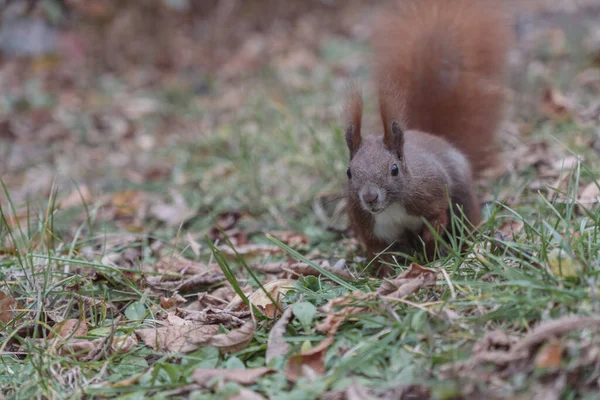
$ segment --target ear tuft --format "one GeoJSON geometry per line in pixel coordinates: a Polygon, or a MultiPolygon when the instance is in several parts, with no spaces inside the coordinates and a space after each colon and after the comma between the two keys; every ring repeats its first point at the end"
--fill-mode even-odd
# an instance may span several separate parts
{"type": "Polygon", "coordinates": [[[390,126],[391,124],[390,135],[390,139],[391,139],[387,145],[389,150],[395,151],[400,159],[404,158],[403,157],[404,139],[404,132],[400,126],[400,125],[396,120],[392,120],[390,126]]]}
{"type": "Polygon", "coordinates": [[[350,159],[352,159],[360,147],[362,140],[361,133],[361,129],[363,105],[362,96],[360,91],[354,84],[350,88],[345,110],[345,117],[347,121],[347,126],[345,134],[346,142],[350,152],[350,159]]]}

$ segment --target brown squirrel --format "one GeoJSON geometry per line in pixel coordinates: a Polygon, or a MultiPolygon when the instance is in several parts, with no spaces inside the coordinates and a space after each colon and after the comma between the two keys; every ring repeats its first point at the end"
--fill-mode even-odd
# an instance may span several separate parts
{"type": "Polygon", "coordinates": [[[361,135],[362,97],[358,91],[353,91],[347,102],[347,126],[345,135],[350,154],[347,185],[348,208],[352,228],[371,256],[388,249],[405,251],[424,244],[427,256],[434,256],[434,234],[422,220],[426,220],[442,236],[450,220],[450,203],[456,215],[465,215],[473,227],[481,221],[481,209],[474,194],[473,181],[477,174],[494,162],[498,129],[504,117],[506,91],[505,76],[508,52],[511,41],[511,28],[506,15],[495,0],[405,0],[397,4],[398,9],[381,17],[373,33],[374,69],[379,96],[380,113],[384,129],[383,135],[361,135]]]}

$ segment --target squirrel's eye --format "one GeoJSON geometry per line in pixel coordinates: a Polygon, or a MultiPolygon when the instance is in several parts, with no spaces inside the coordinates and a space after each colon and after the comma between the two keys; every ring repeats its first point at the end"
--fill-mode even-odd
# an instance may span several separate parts
{"type": "Polygon", "coordinates": [[[391,170],[392,176],[397,176],[399,172],[399,169],[397,165],[395,164],[393,164],[391,170]]]}
{"type": "Polygon", "coordinates": [[[347,175],[350,180],[352,177],[352,176],[350,168],[348,168],[347,171],[347,175]]]}

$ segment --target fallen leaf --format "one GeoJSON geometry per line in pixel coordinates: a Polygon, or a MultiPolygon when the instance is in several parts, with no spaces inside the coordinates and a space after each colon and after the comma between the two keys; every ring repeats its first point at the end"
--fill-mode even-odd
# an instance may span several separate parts
{"type": "Polygon", "coordinates": [[[285,332],[292,316],[292,308],[290,305],[283,313],[278,321],[273,326],[269,334],[265,359],[267,364],[274,358],[281,356],[285,356],[289,351],[290,346],[284,339],[285,332]]]}
{"type": "Polygon", "coordinates": [[[169,298],[162,298],[160,301],[160,306],[165,309],[167,310],[184,305],[186,301],[181,295],[177,294],[175,294],[175,295],[169,298]]]}
{"type": "Polygon", "coordinates": [[[0,291],[0,322],[1,322],[6,324],[13,320],[16,315],[14,311],[16,307],[17,303],[15,299],[9,294],[0,291]]]}
{"type": "Polygon", "coordinates": [[[257,393],[249,389],[242,387],[239,390],[239,394],[233,397],[229,398],[229,400],[266,400],[264,397],[257,393]]]}
{"type": "Polygon", "coordinates": [[[86,323],[78,319],[68,319],[55,324],[52,330],[48,336],[48,340],[54,338],[56,334],[63,338],[68,338],[81,336],[85,336],[88,331],[88,327],[86,323]]]}
{"type": "Polygon", "coordinates": [[[256,326],[255,321],[249,320],[244,325],[225,334],[218,334],[209,339],[208,344],[217,348],[223,353],[233,353],[246,348],[253,339],[256,326]]]}
{"type": "MultiPolygon", "coordinates": [[[[264,311],[266,315],[272,318],[279,313],[278,309],[281,308],[280,301],[281,297],[291,289],[292,289],[295,281],[288,279],[281,279],[269,282],[263,285],[263,288],[258,289],[248,296],[249,301],[255,306],[264,311]],[[265,291],[279,304],[275,306],[265,291]]],[[[240,296],[236,295],[227,307],[227,309],[236,310],[245,305],[244,305],[240,296]]]]}
{"type": "Polygon", "coordinates": [[[529,350],[533,347],[555,336],[560,336],[575,330],[588,329],[596,329],[600,328],[600,317],[565,317],[554,320],[546,321],[542,323],[535,328],[528,334],[516,343],[511,350],[515,352],[518,352],[522,350],[529,350]]]}
{"type": "Polygon", "coordinates": [[[127,336],[115,336],[111,343],[111,350],[116,353],[120,353],[121,354],[129,352],[139,341],[132,335],[127,336]]]}
{"type": "Polygon", "coordinates": [[[291,356],[288,360],[285,371],[288,379],[292,382],[296,382],[301,377],[305,377],[320,376],[324,374],[325,370],[325,358],[326,352],[329,347],[334,341],[334,337],[330,336],[321,341],[317,346],[310,349],[291,356]]]}
{"type": "Polygon", "coordinates": [[[581,214],[585,214],[585,209],[592,211],[594,206],[600,203],[600,188],[598,183],[594,182],[588,184],[581,193],[578,200],[578,207],[581,214]]]}
{"type": "Polygon", "coordinates": [[[374,400],[375,397],[370,396],[364,387],[356,382],[353,382],[346,390],[346,400],[374,400]]]}
{"type": "Polygon", "coordinates": [[[271,231],[270,234],[289,246],[292,247],[296,247],[306,245],[308,244],[308,236],[292,231],[271,231]]]}
{"type": "Polygon", "coordinates": [[[72,339],[66,342],[67,343],[62,343],[57,347],[56,352],[58,355],[65,356],[74,356],[77,360],[81,360],[91,353],[99,351],[104,343],[104,339],[102,338],[92,340],[76,339],[72,339]]]}
{"type": "Polygon", "coordinates": [[[365,295],[360,293],[353,293],[342,297],[334,298],[321,308],[324,313],[326,313],[326,317],[323,321],[316,325],[316,330],[320,332],[325,333],[329,336],[333,336],[337,331],[342,322],[349,316],[361,313],[367,310],[367,307],[353,306],[352,303],[361,300],[366,300],[375,298],[375,294],[369,294],[365,295]],[[334,309],[338,307],[343,307],[338,312],[334,309]]]}
{"type": "Polygon", "coordinates": [[[537,368],[552,369],[556,369],[560,368],[562,360],[563,348],[559,340],[552,340],[541,348],[537,353],[535,359],[534,363],[537,368]]]}
{"type": "Polygon", "coordinates": [[[185,279],[175,280],[168,280],[168,278],[159,276],[152,276],[145,279],[148,285],[154,289],[158,290],[174,292],[175,291],[185,292],[197,290],[201,288],[225,281],[224,276],[221,271],[207,271],[207,272],[189,277],[185,279]]]}
{"type": "Polygon", "coordinates": [[[257,367],[259,368],[237,369],[196,369],[192,375],[192,379],[198,384],[206,388],[216,378],[220,378],[223,383],[228,382],[233,382],[242,385],[249,385],[255,383],[257,379],[267,374],[275,372],[274,370],[264,367],[257,367]]]}
{"type": "Polygon", "coordinates": [[[218,325],[205,325],[190,324],[178,326],[168,326],[156,328],[135,329],[135,333],[142,342],[153,349],[159,351],[180,352],[185,353],[193,351],[205,344],[218,332],[218,325]]]}
{"type": "Polygon", "coordinates": [[[211,269],[215,269],[216,265],[209,266],[203,263],[191,260],[177,254],[169,254],[163,256],[154,264],[153,271],[163,274],[199,275],[208,271],[211,269]]]}
{"type": "Polygon", "coordinates": [[[170,204],[155,204],[150,207],[150,214],[162,222],[169,226],[178,226],[196,215],[196,211],[190,208],[181,194],[175,191],[171,191],[171,196],[174,202],[170,204]]]}
{"type": "Polygon", "coordinates": [[[120,219],[127,218],[134,218],[137,214],[138,210],[141,206],[142,200],[142,195],[140,192],[133,190],[127,190],[127,191],[115,193],[112,195],[111,204],[113,206],[115,213],[115,217],[120,219]]]}
{"type": "Polygon", "coordinates": [[[507,219],[502,224],[498,229],[502,233],[509,237],[514,241],[517,234],[522,230],[524,226],[524,222],[522,221],[507,219]]]}
{"type": "Polygon", "coordinates": [[[554,120],[562,121],[570,118],[572,114],[572,105],[568,98],[555,88],[548,88],[544,92],[540,106],[540,111],[548,117],[554,120]]]}
{"type": "Polygon", "coordinates": [[[90,203],[92,196],[90,191],[87,186],[81,186],[69,194],[66,198],[59,203],[59,207],[64,209],[66,208],[75,207],[90,203]]]}
{"type": "Polygon", "coordinates": [[[387,279],[383,281],[381,286],[378,291],[379,294],[395,298],[402,298],[413,293],[424,286],[434,285],[436,281],[436,271],[430,269],[424,268],[416,263],[412,263],[409,269],[400,274],[398,277],[391,280],[387,279]]]}
{"type": "Polygon", "coordinates": [[[222,309],[214,309],[211,307],[206,307],[205,309],[196,311],[187,309],[176,309],[177,315],[181,317],[185,321],[192,321],[210,325],[215,324],[219,324],[236,327],[244,325],[244,320],[251,316],[250,310],[240,311],[239,312],[222,309]]]}
{"type": "Polygon", "coordinates": [[[283,253],[283,250],[277,246],[265,244],[247,244],[245,245],[237,246],[234,252],[229,246],[223,245],[219,246],[218,249],[221,253],[231,259],[236,259],[236,252],[241,256],[250,258],[258,256],[262,256],[279,254],[283,253]]]}

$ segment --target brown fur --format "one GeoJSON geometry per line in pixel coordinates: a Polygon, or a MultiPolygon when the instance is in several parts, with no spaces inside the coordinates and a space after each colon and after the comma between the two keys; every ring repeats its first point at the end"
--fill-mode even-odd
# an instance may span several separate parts
{"type": "Polygon", "coordinates": [[[397,10],[382,17],[377,26],[373,39],[376,80],[379,90],[380,111],[383,125],[384,136],[361,136],[362,99],[357,91],[349,98],[346,138],[350,152],[350,169],[352,176],[348,181],[349,214],[354,230],[372,256],[394,243],[397,249],[414,248],[418,236],[425,242],[427,253],[432,256],[434,234],[426,229],[414,232],[414,219],[404,220],[404,215],[423,217],[441,234],[449,219],[448,195],[455,210],[461,207],[472,224],[480,222],[480,212],[472,188],[473,171],[480,171],[489,165],[495,153],[496,133],[503,118],[505,65],[510,40],[510,27],[496,2],[484,0],[410,0],[399,2],[397,10]],[[392,243],[375,234],[375,220],[379,217],[381,230],[391,229],[387,218],[389,214],[407,223],[406,228],[392,243]],[[395,214],[387,209],[395,203],[403,208],[395,214]],[[366,202],[370,194],[377,193],[376,201],[366,202]]]}

